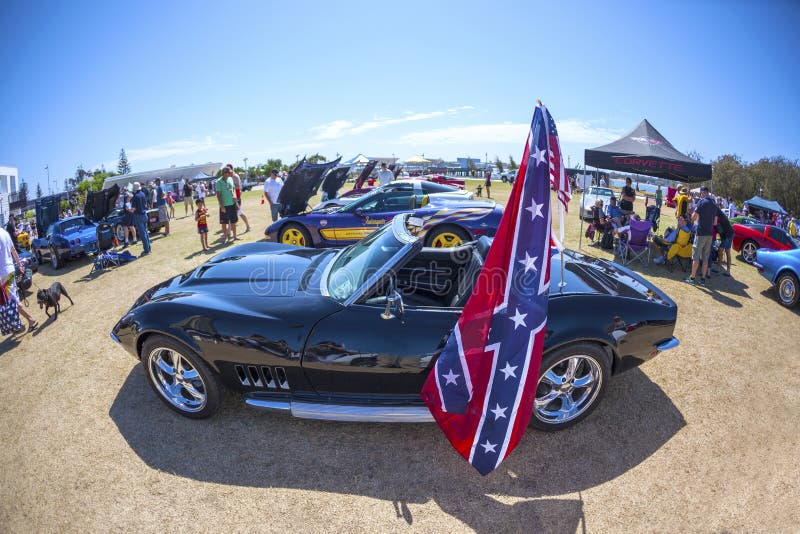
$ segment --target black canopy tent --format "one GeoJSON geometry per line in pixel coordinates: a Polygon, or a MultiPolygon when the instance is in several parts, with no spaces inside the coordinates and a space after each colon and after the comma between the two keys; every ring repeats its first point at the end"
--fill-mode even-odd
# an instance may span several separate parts
{"type": "Polygon", "coordinates": [[[698,162],[681,153],[648,122],[645,118],[638,126],[625,136],[607,145],[585,150],[585,166],[593,166],[597,168],[652,176],[690,183],[702,182],[712,179],[712,166],[698,162]]]}
{"type": "Polygon", "coordinates": [[[761,197],[757,195],[752,198],[746,201],[745,200],[745,204],[755,208],[772,212],[775,212],[782,215],[787,215],[788,213],[778,202],[761,198],[761,197]]]}
{"type": "MultiPolygon", "coordinates": [[[[629,173],[640,174],[689,183],[703,182],[712,179],[712,165],[698,162],[675,149],[669,141],[645,119],[630,132],[618,140],[603,146],[585,150],[584,161],[584,169],[592,166],[598,169],[614,170],[629,173]]],[[[579,237],[579,248],[582,241],[582,229],[583,219],[581,216],[581,233],[579,237]]]]}

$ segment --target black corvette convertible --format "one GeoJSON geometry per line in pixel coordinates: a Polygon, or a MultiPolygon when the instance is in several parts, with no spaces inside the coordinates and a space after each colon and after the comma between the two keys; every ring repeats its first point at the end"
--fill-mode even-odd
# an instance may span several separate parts
{"type": "MultiPolygon", "coordinates": [[[[166,405],[186,417],[203,418],[216,412],[226,389],[241,392],[247,404],[300,417],[335,420],[415,422],[433,420],[418,394],[470,294],[489,246],[487,238],[452,249],[424,248],[416,235],[415,220],[404,214],[359,242],[341,250],[319,250],[272,243],[251,243],[232,248],[193,270],[147,290],[114,327],[110,335],[142,362],[153,389],[166,405]]],[[[588,415],[600,401],[610,376],[636,366],[679,343],[672,335],[678,308],[664,293],[634,273],[610,262],[565,250],[565,286],[560,287],[560,255],[554,251],[546,340],[532,426],[550,431],[566,427],[588,415]]]]}

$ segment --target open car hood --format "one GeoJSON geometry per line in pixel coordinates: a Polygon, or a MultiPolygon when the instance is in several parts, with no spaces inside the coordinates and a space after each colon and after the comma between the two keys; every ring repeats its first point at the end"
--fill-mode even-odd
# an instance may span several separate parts
{"type": "Polygon", "coordinates": [[[120,192],[120,186],[116,184],[111,187],[97,191],[88,191],[84,208],[85,216],[94,221],[101,221],[107,214],[113,210],[120,192]]]}
{"type": "Polygon", "coordinates": [[[281,206],[280,215],[285,216],[298,214],[304,211],[310,198],[317,193],[324,176],[331,169],[337,166],[341,157],[331,162],[320,164],[312,164],[303,159],[294,169],[290,171],[280,192],[278,200],[281,206]]]}
{"type": "Polygon", "coordinates": [[[328,198],[335,198],[338,191],[344,184],[351,168],[351,166],[345,166],[343,167],[339,167],[331,170],[325,177],[321,187],[322,191],[326,193],[328,198]]]}
{"type": "Polygon", "coordinates": [[[370,175],[374,169],[377,164],[377,160],[370,160],[362,171],[357,179],[353,189],[361,189],[365,181],[370,175]]]}
{"type": "Polygon", "coordinates": [[[35,199],[35,207],[36,223],[39,236],[45,236],[48,228],[54,222],[58,221],[60,210],[60,195],[51,195],[35,199]]]}

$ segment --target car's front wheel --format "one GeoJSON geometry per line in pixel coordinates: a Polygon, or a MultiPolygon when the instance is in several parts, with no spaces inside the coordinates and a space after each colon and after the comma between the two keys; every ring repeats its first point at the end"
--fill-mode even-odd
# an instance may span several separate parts
{"type": "Polygon", "coordinates": [[[51,265],[54,270],[58,270],[63,264],[59,256],[56,248],[51,246],[50,249],[51,261],[51,265]]]}
{"type": "Polygon", "coordinates": [[[611,371],[611,363],[608,355],[600,346],[589,343],[576,343],[554,351],[545,355],[541,363],[534,404],[533,414],[529,425],[540,430],[551,431],[561,430],[575,424],[589,415],[602,400],[611,371]]]}
{"type": "Polygon", "coordinates": [[[788,308],[794,307],[797,304],[800,297],[800,292],[798,289],[798,279],[792,272],[784,272],[776,279],[776,286],[780,302],[784,306],[788,308]]]}
{"type": "Polygon", "coordinates": [[[184,416],[196,419],[207,418],[217,412],[221,403],[223,390],[217,377],[193,350],[181,343],[161,335],[156,335],[147,339],[143,345],[141,357],[149,382],[159,398],[171,409],[184,416]]]}
{"type": "Polygon", "coordinates": [[[114,226],[114,233],[117,239],[119,244],[124,244],[126,240],[125,238],[126,228],[122,224],[118,224],[114,226]]]}
{"type": "Polygon", "coordinates": [[[754,263],[756,260],[756,254],[759,247],[755,241],[751,240],[746,240],[741,246],[741,251],[742,257],[744,261],[750,264],[754,263]]]}
{"type": "Polygon", "coordinates": [[[294,245],[304,247],[308,247],[312,246],[311,238],[306,229],[295,223],[289,223],[282,228],[279,235],[279,242],[285,244],[294,245]]]}

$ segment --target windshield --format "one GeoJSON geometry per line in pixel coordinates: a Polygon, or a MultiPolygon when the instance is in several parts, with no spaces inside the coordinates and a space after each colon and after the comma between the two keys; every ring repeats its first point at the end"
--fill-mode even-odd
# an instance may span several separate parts
{"type": "Polygon", "coordinates": [[[359,197],[355,200],[343,206],[337,210],[341,212],[350,211],[354,209],[360,205],[360,203],[366,199],[369,199],[381,194],[382,191],[378,189],[374,189],[364,195],[359,197]]]}
{"type": "Polygon", "coordinates": [[[344,249],[334,258],[327,282],[328,295],[339,301],[343,301],[347,299],[373,275],[388,264],[390,259],[406,245],[396,238],[392,230],[392,224],[387,224],[360,241],[344,249]]]}
{"type": "Polygon", "coordinates": [[[609,196],[609,197],[613,195],[613,190],[606,188],[592,187],[589,192],[588,194],[591,194],[601,196],[609,196]]]}
{"type": "Polygon", "coordinates": [[[86,226],[90,225],[89,221],[83,218],[80,218],[62,222],[61,227],[61,233],[70,233],[77,230],[81,229],[86,226]]]}

